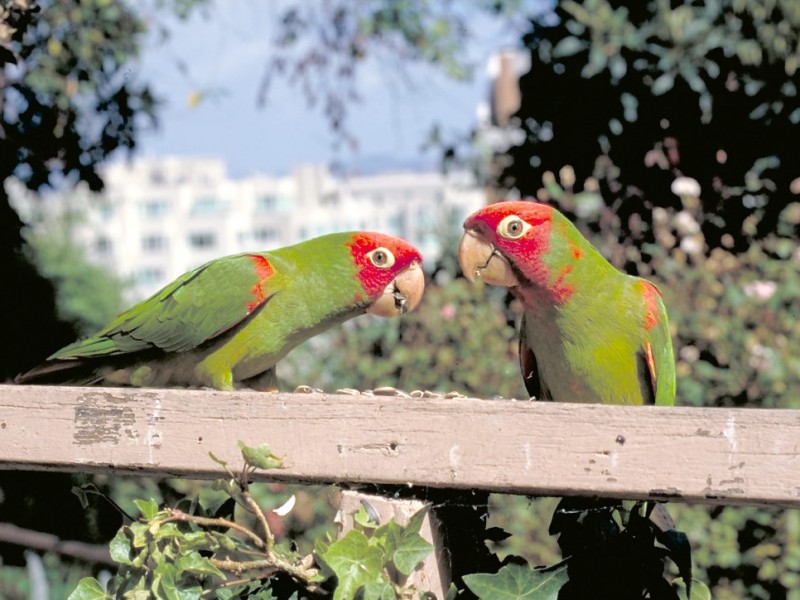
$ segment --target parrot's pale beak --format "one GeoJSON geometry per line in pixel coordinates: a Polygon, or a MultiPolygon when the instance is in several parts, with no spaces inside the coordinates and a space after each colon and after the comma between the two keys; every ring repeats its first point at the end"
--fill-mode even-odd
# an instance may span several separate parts
{"type": "Polygon", "coordinates": [[[419,262],[415,261],[408,267],[398,274],[395,278],[384,290],[381,296],[367,309],[368,313],[384,317],[391,317],[400,316],[415,309],[419,303],[424,291],[424,274],[419,262]]]}
{"type": "Polygon", "coordinates": [[[485,237],[475,230],[467,230],[463,236],[459,245],[458,260],[464,274],[471,282],[479,279],[491,285],[507,287],[513,287],[520,284],[508,261],[485,237]]]}

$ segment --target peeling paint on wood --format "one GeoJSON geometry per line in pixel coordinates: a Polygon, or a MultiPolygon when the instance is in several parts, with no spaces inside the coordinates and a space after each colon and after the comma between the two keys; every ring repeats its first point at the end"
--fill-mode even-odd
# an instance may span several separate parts
{"type": "Polygon", "coordinates": [[[603,406],[437,397],[425,398],[309,393],[302,394],[205,391],[0,385],[0,468],[119,472],[149,475],[223,476],[221,468],[208,457],[209,451],[235,465],[240,462],[237,441],[253,445],[268,441],[278,455],[286,455],[286,470],[267,474],[270,478],[285,481],[398,484],[544,495],[586,495],[623,498],[653,498],[725,504],[763,504],[800,507],[800,411],[789,410],[603,406]]]}

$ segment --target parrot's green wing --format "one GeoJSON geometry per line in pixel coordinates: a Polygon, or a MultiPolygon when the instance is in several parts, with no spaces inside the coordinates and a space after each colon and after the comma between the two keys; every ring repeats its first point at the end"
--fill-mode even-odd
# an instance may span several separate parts
{"type": "Polygon", "coordinates": [[[49,359],[64,360],[110,356],[158,349],[168,352],[181,352],[195,348],[235,326],[263,306],[275,292],[275,286],[270,284],[275,271],[267,256],[260,254],[241,254],[213,261],[185,274],[149,298],[136,305],[118,317],[107,327],[90,337],[65,347],[52,355],[49,359]]]}

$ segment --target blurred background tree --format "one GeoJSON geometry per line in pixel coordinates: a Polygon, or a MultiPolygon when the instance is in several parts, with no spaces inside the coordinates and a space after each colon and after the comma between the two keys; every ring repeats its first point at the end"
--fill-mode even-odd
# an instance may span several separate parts
{"type": "Polygon", "coordinates": [[[74,323],[58,318],[52,283],[31,268],[31,260],[22,235],[22,222],[10,205],[5,185],[12,176],[34,191],[52,185],[85,181],[93,191],[103,187],[97,167],[118,148],[134,149],[136,136],[146,121],[153,121],[155,105],[150,89],[131,76],[130,60],[135,57],[145,31],[142,21],[124,2],[97,0],[85,2],[33,2],[25,0],[3,0],[0,7],[0,183],[0,279],[13,283],[15,294],[0,294],[0,310],[8,320],[4,335],[7,348],[14,348],[0,364],[0,379],[11,377],[75,337],[74,323]],[[49,331],[47,336],[33,335],[40,330],[49,331]]]}

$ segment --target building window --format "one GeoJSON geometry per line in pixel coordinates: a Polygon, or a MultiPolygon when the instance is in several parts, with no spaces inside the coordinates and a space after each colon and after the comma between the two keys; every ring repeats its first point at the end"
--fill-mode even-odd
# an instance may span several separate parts
{"type": "Polygon", "coordinates": [[[257,212],[270,212],[274,211],[277,207],[278,202],[276,196],[272,195],[264,195],[257,198],[255,208],[257,212]]]}
{"type": "Polygon", "coordinates": [[[113,246],[111,240],[105,237],[98,237],[95,242],[95,251],[96,255],[101,256],[107,256],[111,255],[113,246]]]}
{"type": "Polygon", "coordinates": [[[146,267],[139,270],[136,275],[136,280],[139,285],[146,286],[152,286],[161,283],[165,278],[163,270],[155,267],[146,267]]]}
{"type": "Polygon", "coordinates": [[[165,183],[166,179],[164,174],[161,170],[157,168],[153,168],[150,173],[150,183],[154,185],[162,185],[165,183]]]}
{"type": "Polygon", "coordinates": [[[157,218],[166,215],[169,211],[169,206],[167,202],[163,200],[151,200],[142,203],[140,206],[140,210],[143,215],[148,218],[157,218]]]}
{"type": "Polygon", "coordinates": [[[114,212],[114,208],[110,202],[104,202],[99,204],[97,208],[97,213],[102,221],[108,221],[112,217],[114,212]]]}
{"type": "Polygon", "coordinates": [[[142,249],[144,252],[153,253],[161,252],[167,248],[167,239],[162,235],[147,235],[142,238],[142,249]]]}
{"type": "Polygon", "coordinates": [[[269,228],[261,228],[253,231],[253,238],[255,242],[262,243],[270,243],[278,241],[279,237],[279,234],[277,230],[269,228]]]}
{"type": "Polygon", "coordinates": [[[227,204],[223,201],[214,197],[203,197],[195,200],[192,205],[191,210],[191,214],[194,216],[200,216],[217,215],[226,212],[227,208],[227,204]]]}
{"type": "Polygon", "coordinates": [[[199,249],[208,249],[213,248],[216,244],[216,242],[214,234],[210,232],[197,232],[189,234],[189,243],[192,248],[199,249]]]}

